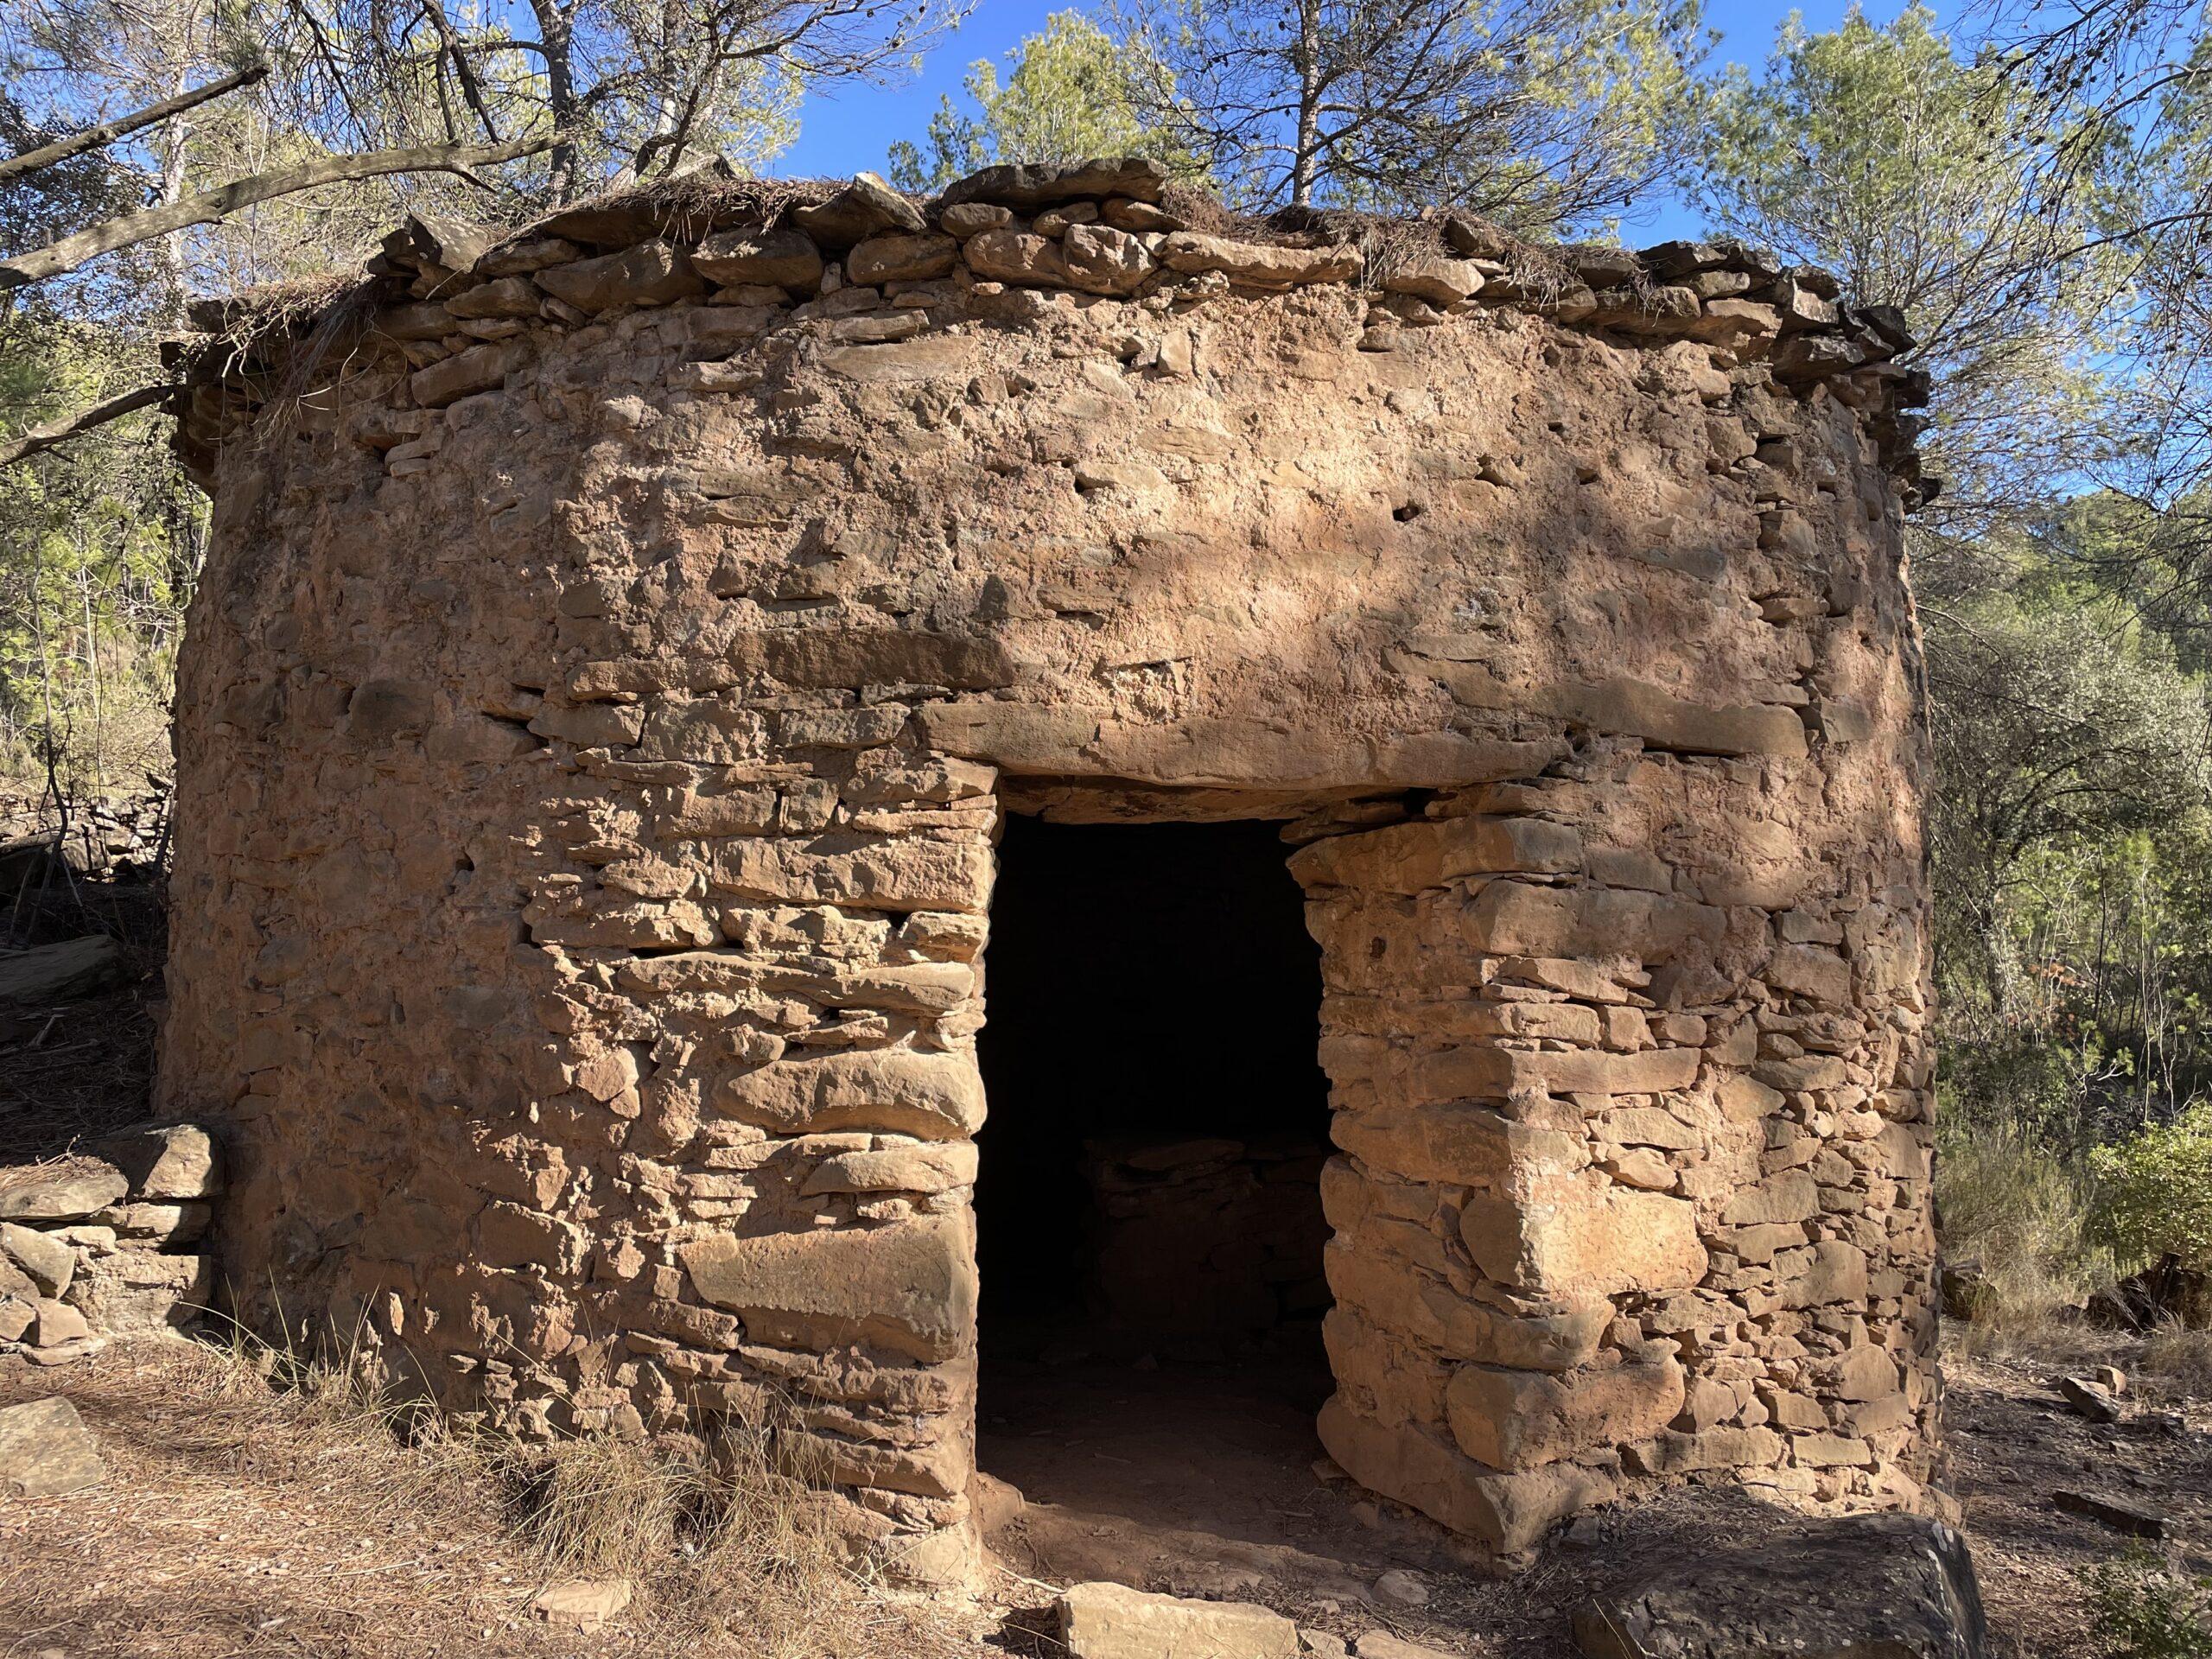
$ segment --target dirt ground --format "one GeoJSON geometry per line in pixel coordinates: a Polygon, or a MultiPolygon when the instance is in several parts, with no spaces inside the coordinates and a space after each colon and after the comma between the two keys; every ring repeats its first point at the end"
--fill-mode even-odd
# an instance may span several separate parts
{"type": "MultiPolygon", "coordinates": [[[[86,1362],[47,1370],[0,1359],[0,1404],[65,1393],[100,1440],[111,1476],[86,1493],[0,1503],[0,1659],[229,1659],[229,1656],[607,1656],[650,1655],[925,1656],[1057,1651],[1039,1630],[1052,1588],[1077,1578],[1109,1575],[1145,1587],[1262,1602],[1348,1638],[1380,1627],[1451,1653],[1565,1659],[1567,1611],[1595,1582],[1712,1541],[1756,1538],[1772,1512],[1719,1493],[1684,1493],[1579,1527],[1533,1567],[1503,1580],[1460,1564],[1437,1535],[1379,1514],[1349,1489],[1315,1476],[1307,1421],[1289,1402],[1307,1376],[1217,1368],[1040,1373],[1028,1395],[1005,1382],[986,1412],[983,1462],[1026,1488],[1028,1502],[993,1533],[1001,1568],[977,1597],[931,1599],[844,1582],[826,1603],[715,1609],[698,1594],[698,1570],[675,1554],[640,1573],[638,1601],[598,1632],[550,1628],[530,1607],[548,1584],[574,1577],[517,1534],[512,1493],[394,1435],[378,1420],[270,1387],[229,1350],[163,1340],[118,1345],[86,1362]],[[1378,1602],[1370,1586],[1389,1566],[1414,1572],[1431,1597],[1419,1610],[1378,1602]]],[[[2053,1506],[2051,1493],[2069,1486],[2162,1510],[2181,1560],[2212,1570],[2212,1398],[2141,1377],[2127,1419],[2101,1428],[2066,1410],[2045,1386],[2055,1360],[2080,1370],[2088,1354],[1951,1357],[1948,1458],[2001,1655],[2090,1659],[2079,1571],[2126,1551],[2125,1535],[2053,1506]],[[2162,1427],[2159,1414],[2177,1409],[2188,1427],[2162,1427]]],[[[2136,1348],[2107,1344],[2101,1352],[2125,1366],[2136,1348]]]]}
{"type": "MultiPolygon", "coordinates": [[[[314,1659],[687,1655],[772,1659],[935,1659],[936,1655],[1056,1654],[1043,1611],[1060,1585],[1096,1576],[1177,1593],[1260,1601],[1347,1639],[1378,1627],[1452,1654],[1566,1659],[1567,1611],[1599,1583],[1722,1542],[1757,1540],[1782,1517],[1725,1491],[1686,1491],[1578,1523],[1535,1565],[1505,1578],[1469,1561],[1438,1530],[1326,1478],[1311,1421],[1327,1382],[1312,1351],[1285,1344],[1201,1363],[1040,1357],[986,1367],[979,1436],[997,1567],[976,1596],[927,1598],[866,1585],[802,1559],[764,1580],[685,1538],[629,1562],[637,1599],[602,1629],[584,1635],[548,1625],[531,1605],[549,1584],[600,1573],[553,1559],[524,1534],[524,1496],[452,1448],[408,1445],[379,1414],[324,1393],[272,1387],[242,1354],[217,1344],[130,1343],[52,1370],[0,1357],[0,1406],[58,1393],[70,1396],[102,1445],[109,1478],[79,1495],[0,1502],[0,1659],[314,1659]],[[1391,1567],[1413,1573],[1428,1593],[1419,1608],[1377,1600],[1375,1580],[1391,1567]]],[[[2100,1659],[2084,1616],[2082,1570],[2127,1553],[2133,1539],[2052,1502],[2065,1489],[2158,1510],[2168,1518],[2164,1552],[2195,1573],[2212,1573],[2212,1335],[2148,1344],[2086,1331],[2005,1351],[1960,1328],[1948,1358],[1946,1484],[1960,1499],[1996,1639],[1994,1659],[2100,1659]],[[2102,1427],[2066,1409],[2049,1382],[2105,1362],[2132,1374],[2126,1417],[2102,1427]]],[[[0,1016],[0,1162],[43,1156],[144,1113],[161,943],[159,904],[151,888],[107,887],[37,930],[60,936],[95,925],[124,938],[138,978],[72,1007],[0,1016]]]]}

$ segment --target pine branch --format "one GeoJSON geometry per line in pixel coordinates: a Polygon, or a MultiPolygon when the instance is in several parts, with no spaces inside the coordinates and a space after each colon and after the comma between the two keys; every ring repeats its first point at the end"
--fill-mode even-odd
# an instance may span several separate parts
{"type": "Polygon", "coordinates": [[[163,401],[181,388],[175,385],[163,384],[142,387],[102,402],[86,410],[32,429],[15,439],[0,445],[0,467],[4,467],[53,448],[113,420],[163,401]]]}
{"type": "Polygon", "coordinates": [[[68,273],[99,256],[196,225],[214,223],[245,207],[333,183],[397,174],[446,172],[473,179],[470,168],[504,162],[552,147],[553,137],[514,139],[497,145],[442,145],[406,148],[327,157],[298,168],[251,175],[174,204],[124,215],[64,238],[43,248],[0,262],[0,292],[68,273]]]}
{"type": "Polygon", "coordinates": [[[134,132],[158,124],[241,87],[257,83],[270,74],[270,66],[264,62],[147,106],[134,113],[0,161],[0,184],[106,145],[134,132]]]}

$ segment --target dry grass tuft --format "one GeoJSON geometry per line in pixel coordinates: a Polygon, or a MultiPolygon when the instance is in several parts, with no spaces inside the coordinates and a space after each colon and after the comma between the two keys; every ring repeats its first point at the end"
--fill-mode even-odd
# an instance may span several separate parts
{"type": "Polygon", "coordinates": [[[1938,1151],[1936,1185],[1947,1257],[1954,1263],[1977,1262],[1983,1283],[1976,1295],[1973,1332],[1984,1341],[2047,1337],[2087,1302],[2092,1292],[2114,1277],[2111,1254],[2093,1239],[2091,1196],[2083,1173],[2045,1147],[2010,1129],[1979,1129],[1946,1135],[1938,1151]]]}

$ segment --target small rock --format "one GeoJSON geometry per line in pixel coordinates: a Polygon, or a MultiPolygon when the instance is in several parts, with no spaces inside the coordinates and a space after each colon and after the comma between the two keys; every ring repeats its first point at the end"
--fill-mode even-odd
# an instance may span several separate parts
{"type": "Polygon", "coordinates": [[[1056,1601],[1061,1640],[1071,1659],[1159,1659],[1169,1655],[1205,1656],[1205,1659],[1295,1659],[1300,1652],[1298,1633],[1291,1620],[1255,1604],[1198,1601],[1141,1592],[1116,1584],[1095,1581],[1070,1586],[1056,1601]]]}
{"type": "Polygon", "coordinates": [[[2128,1390],[2128,1380],[2126,1373],[2116,1366],[2107,1364],[2096,1368],[2095,1381],[2108,1394],[2116,1398],[2125,1396],[2128,1390]]]}
{"type": "Polygon", "coordinates": [[[1377,1599],[1410,1607],[1424,1606],[1429,1599],[1427,1588],[1416,1575],[1402,1569],[1391,1569],[1383,1573],[1375,1582],[1374,1593],[1377,1599]]]}
{"type": "Polygon", "coordinates": [[[93,1334],[86,1316],[78,1309],[56,1300],[42,1300],[35,1305],[35,1324],[31,1340],[39,1347],[48,1348],[88,1338],[93,1334]]]}
{"type": "Polygon", "coordinates": [[[35,1318],[35,1313],[29,1300],[14,1297],[0,1298],[0,1341],[12,1342],[21,1338],[29,1328],[35,1318]]]}
{"type": "Polygon", "coordinates": [[[2070,1408],[2078,1414],[2096,1422],[2107,1424],[2117,1422],[2122,1414],[2120,1406],[2099,1384],[2082,1378],[2063,1376],[2056,1380],[2056,1387],[2070,1408]]]}
{"type": "Polygon", "coordinates": [[[2114,1498],[2074,1491],[2062,1490],[2052,1493],[2052,1503],[2061,1510],[2091,1518],[2136,1536],[2156,1540],[2165,1536],[2166,1521],[2163,1514],[2114,1498]]]}
{"type": "Polygon", "coordinates": [[[81,1490],[99,1481],[106,1472],[95,1441],[70,1401],[59,1395],[0,1409],[0,1485],[16,1497],[53,1496],[81,1490]]]}
{"type": "Polygon", "coordinates": [[[5,1255],[37,1286],[41,1296],[60,1296],[78,1271],[78,1253],[48,1232],[36,1232],[8,1221],[0,1221],[0,1255],[5,1255]]]}
{"type": "Polygon", "coordinates": [[[1305,1653],[1319,1656],[1325,1656],[1327,1659],[1349,1659],[1350,1649],[1344,1639],[1329,1632],[1300,1630],[1300,1638],[1305,1653]]]}
{"type": "Polygon", "coordinates": [[[531,1601],[531,1611],[548,1623],[581,1630],[596,1629],[623,1611],[631,1603],[634,1589],[627,1579],[594,1580],[564,1580],[550,1585],[531,1601]]]}
{"type": "Polygon", "coordinates": [[[132,1198],[142,1201],[174,1202],[209,1198],[223,1191],[220,1148],[206,1129],[189,1123],[136,1125],[101,1139],[93,1148],[125,1175],[132,1198]]]}

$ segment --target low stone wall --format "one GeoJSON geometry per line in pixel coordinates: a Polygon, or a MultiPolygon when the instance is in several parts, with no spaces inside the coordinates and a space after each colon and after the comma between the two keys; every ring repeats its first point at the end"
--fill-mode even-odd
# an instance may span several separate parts
{"type": "Polygon", "coordinates": [[[250,1319],[317,1317],[384,1348],[452,1408],[526,1433],[690,1432],[768,1391],[796,1397],[855,1541],[925,1577],[969,1560],[976,1299],[972,1185],[990,1146],[975,1052],[1000,816],[1281,822],[1321,949],[1336,1156],[1324,1174],[1337,1390],[1320,1431],[1357,1481],[1508,1553],[1583,1505],[1673,1479],[1740,1479],[1811,1503],[1910,1503],[1935,1433],[1923,713],[1901,518],[1924,494],[1897,317],[1840,305],[1834,280],[1729,243],[1529,251],[1452,216],[1379,234],[1243,223],[1168,197],[1156,168],[993,168],[920,204],[862,178],[772,213],[742,189],[591,203],[508,236],[414,220],[362,286],[311,315],[277,314],[194,359],[181,446],[216,505],[181,667],[167,1109],[224,1125],[238,1160],[222,1237],[250,1319]]]}
{"type": "Polygon", "coordinates": [[[0,1351],[22,1353],[38,1364],[59,1363],[94,1352],[111,1337],[188,1331],[215,1306],[216,1280],[213,1257],[200,1247],[223,1182],[219,1152],[206,1130],[173,1123],[127,1130],[102,1140],[86,1152],[47,1164],[0,1169],[0,1351]]]}

